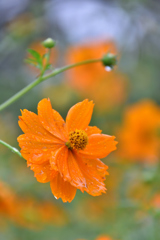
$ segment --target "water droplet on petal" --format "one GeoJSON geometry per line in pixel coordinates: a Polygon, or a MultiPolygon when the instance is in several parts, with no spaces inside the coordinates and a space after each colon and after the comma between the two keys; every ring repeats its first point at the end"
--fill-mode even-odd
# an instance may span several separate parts
{"type": "Polygon", "coordinates": [[[109,66],[106,66],[105,69],[108,73],[109,72],[113,69],[109,66]]]}

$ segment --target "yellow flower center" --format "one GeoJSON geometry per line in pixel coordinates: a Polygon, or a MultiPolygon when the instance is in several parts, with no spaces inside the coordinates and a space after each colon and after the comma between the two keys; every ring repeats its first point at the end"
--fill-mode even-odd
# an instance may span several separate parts
{"type": "Polygon", "coordinates": [[[69,140],[66,144],[66,146],[70,149],[82,150],[85,149],[85,148],[88,143],[88,137],[85,131],[83,130],[78,130],[76,129],[75,131],[71,131],[69,134],[69,140]]]}

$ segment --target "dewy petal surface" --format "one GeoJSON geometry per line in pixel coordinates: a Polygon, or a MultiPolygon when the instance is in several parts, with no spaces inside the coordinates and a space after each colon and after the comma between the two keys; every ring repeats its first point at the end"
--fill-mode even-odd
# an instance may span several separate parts
{"type": "Polygon", "coordinates": [[[65,180],[70,181],[71,179],[71,178],[68,167],[68,151],[69,151],[67,147],[65,146],[61,148],[58,148],[60,149],[56,152],[55,156],[55,160],[59,173],[60,171],[61,178],[62,176],[65,181],[67,181],[65,180]]]}
{"type": "Polygon", "coordinates": [[[116,138],[113,136],[106,135],[102,134],[93,134],[88,137],[88,144],[84,150],[79,151],[79,154],[85,157],[90,158],[102,158],[106,157],[109,153],[116,149],[116,146],[117,142],[113,140],[116,138]]]}
{"type": "Polygon", "coordinates": [[[56,151],[54,162],[57,164],[57,169],[63,179],[71,183],[71,184],[79,189],[81,189],[86,186],[86,181],[84,176],[80,169],[74,154],[73,154],[71,150],[70,150],[65,146],[63,147],[62,147],[56,151]]]}
{"type": "Polygon", "coordinates": [[[57,111],[53,110],[51,105],[50,100],[46,99],[44,99],[40,101],[38,105],[38,113],[39,119],[43,127],[48,131],[55,136],[56,136],[65,141],[66,140],[65,127],[65,123],[63,119],[57,111]]]}
{"type": "Polygon", "coordinates": [[[28,162],[28,166],[34,171],[34,175],[36,178],[38,182],[45,183],[53,180],[57,174],[57,171],[53,170],[50,165],[49,162],[47,162],[43,164],[39,165],[28,162]]]}
{"type": "Polygon", "coordinates": [[[44,147],[47,148],[52,148],[53,146],[53,149],[55,145],[60,145],[64,144],[63,141],[53,136],[52,138],[47,138],[42,136],[38,136],[30,133],[25,133],[27,134],[23,134],[18,137],[18,140],[22,146],[21,147],[23,147],[23,145],[24,145],[29,148],[33,149],[37,148],[41,148],[40,149],[44,147]]]}
{"type": "Polygon", "coordinates": [[[31,133],[36,135],[43,136],[48,138],[52,138],[54,136],[44,128],[39,120],[39,119],[38,115],[25,109],[22,112],[21,110],[22,116],[19,117],[19,122],[18,122],[20,127],[24,133],[31,133]]]}
{"type": "Polygon", "coordinates": [[[68,151],[68,168],[71,180],[70,181],[71,184],[79,189],[80,189],[86,185],[86,181],[84,176],[83,175],[82,171],[80,169],[74,154],[73,155],[72,151],[68,151]]]}
{"type": "Polygon", "coordinates": [[[76,188],[73,186],[68,182],[63,180],[63,179],[58,172],[56,176],[50,183],[50,185],[52,192],[56,199],[57,199],[61,198],[63,202],[68,202],[66,201],[70,202],[74,199],[76,192],[76,188]]]}
{"type": "Polygon", "coordinates": [[[68,148],[64,145],[62,145],[62,146],[56,149],[57,150],[53,152],[52,157],[51,159],[50,157],[50,164],[52,168],[53,169],[58,170],[57,163],[57,159],[60,158],[62,162],[66,161],[64,160],[68,158],[68,148]]]}
{"type": "Polygon", "coordinates": [[[61,140],[53,137],[54,138],[46,138],[42,136],[38,136],[28,133],[21,135],[18,138],[19,145],[21,148],[21,153],[23,157],[31,162],[35,163],[40,164],[52,158],[54,152],[64,144],[61,140]]]}
{"type": "Polygon", "coordinates": [[[87,134],[89,136],[93,134],[99,134],[103,131],[98,128],[99,127],[93,126],[88,126],[85,130],[85,131],[87,134]]]}
{"type": "Polygon", "coordinates": [[[77,129],[79,130],[79,129],[83,130],[83,129],[87,128],[87,127],[90,122],[93,110],[94,105],[92,101],[89,102],[87,99],[83,101],[79,103],[78,103],[71,108],[68,113],[66,119],[66,128],[68,133],[77,129]]]}
{"type": "Polygon", "coordinates": [[[96,196],[101,195],[101,194],[106,192],[105,183],[104,185],[105,175],[108,175],[108,172],[106,171],[108,167],[104,164],[98,159],[86,159],[81,157],[77,154],[76,156],[77,162],[81,171],[82,171],[84,176],[86,180],[86,186],[81,190],[84,191],[85,191],[91,195],[96,196]]]}

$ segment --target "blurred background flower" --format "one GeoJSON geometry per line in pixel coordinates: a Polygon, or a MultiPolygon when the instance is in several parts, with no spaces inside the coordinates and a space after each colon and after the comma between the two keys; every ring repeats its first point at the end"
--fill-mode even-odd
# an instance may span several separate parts
{"type": "Polygon", "coordinates": [[[16,208],[15,210],[16,199],[15,195],[12,191],[8,186],[8,185],[1,181],[0,184],[0,217],[2,218],[1,221],[4,220],[6,219],[4,218],[14,219],[16,215],[16,208]]]}
{"type": "Polygon", "coordinates": [[[119,150],[123,157],[130,159],[150,162],[154,162],[158,161],[160,152],[160,107],[151,100],[144,100],[137,103],[127,108],[124,113],[123,125],[119,132],[119,143],[120,145],[119,150]]]}
{"type": "MultiPolygon", "coordinates": [[[[113,71],[108,67],[104,67],[101,62],[93,64],[78,67],[66,72],[66,77],[69,85],[79,93],[83,99],[87,97],[94,100],[97,109],[101,111],[106,111],[112,109],[113,107],[117,107],[123,103],[126,99],[127,93],[127,78],[121,73],[117,71],[113,71]]],[[[103,57],[106,53],[110,52],[114,54],[118,54],[118,51],[116,50],[116,46],[113,41],[100,42],[98,41],[93,43],[89,42],[80,46],[71,47],[67,50],[66,61],[69,64],[78,62],[89,59],[99,59],[103,57]]]]}

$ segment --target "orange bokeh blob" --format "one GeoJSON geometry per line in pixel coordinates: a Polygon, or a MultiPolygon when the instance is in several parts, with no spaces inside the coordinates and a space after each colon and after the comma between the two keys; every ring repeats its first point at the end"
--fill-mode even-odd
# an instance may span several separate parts
{"type": "Polygon", "coordinates": [[[159,134],[160,126],[160,107],[155,103],[151,100],[143,100],[130,106],[125,110],[123,120],[123,124],[118,133],[119,143],[119,152],[122,157],[135,161],[135,160],[155,163],[158,159],[160,152],[160,138],[159,134]]]}
{"type": "MultiPolygon", "coordinates": [[[[126,76],[115,69],[109,72],[105,70],[105,68],[101,62],[96,62],[98,63],[87,64],[80,66],[74,68],[66,72],[66,76],[67,82],[72,88],[79,92],[80,95],[85,98],[88,97],[94,100],[98,109],[102,111],[106,110],[110,110],[112,107],[117,106],[124,102],[127,96],[127,88],[128,82],[126,76]]],[[[106,53],[110,52],[116,55],[118,51],[114,42],[110,41],[104,42],[100,42],[87,43],[82,45],[70,47],[67,51],[66,56],[66,60],[67,64],[75,63],[86,60],[91,59],[99,59],[103,57],[106,53]]]]}
{"type": "Polygon", "coordinates": [[[5,216],[11,219],[14,219],[16,215],[16,211],[15,207],[16,201],[16,197],[12,190],[10,188],[7,184],[1,181],[0,182],[0,215],[5,216]]]}

